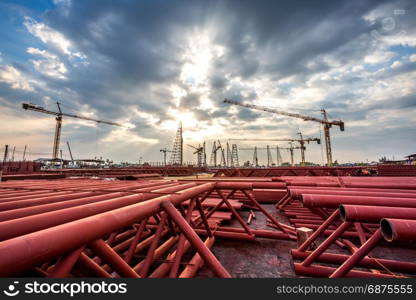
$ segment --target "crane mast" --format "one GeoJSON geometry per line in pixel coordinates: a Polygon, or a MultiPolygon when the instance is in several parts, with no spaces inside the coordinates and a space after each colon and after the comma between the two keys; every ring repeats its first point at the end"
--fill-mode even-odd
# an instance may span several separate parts
{"type": "Polygon", "coordinates": [[[332,151],[330,137],[330,129],[332,125],[339,126],[341,131],[345,131],[345,126],[343,121],[337,120],[329,121],[326,112],[323,108],[321,111],[323,115],[323,119],[303,115],[295,113],[291,113],[287,112],[277,109],[261,106],[250,104],[244,104],[237,101],[232,100],[228,99],[224,99],[224,103],[236,105],[248,108],[277,114],[295,118],[301,119],[305,121],[312,121],[317,122],[322,124],[324,128],[325,142],[326,147],[327,165],[330,166],[332,165],[332,151]]]}
{"type": "Polygon", "coordinates": [[[58,160],[61,132],[62,124],[62,117],[64,116],[74,118],[91,121],[98,123],[100,123],[117,126],[123,127],[123,125],[113,122],[100,120],[77,115],[73,114],[63,113],[60,106],[60,102],[56,102],[59,112],[51,111],[39,106],[29,103],[22,103],[22,108],[26,110],[30,110],[38,112],[56,116],[55,121],[56,119],[56,125],[54,139],[52,155],[52,160],[58,160]]]}
{"type": "Polygon", "coordinates": [[[318,138],[303,138],[303,136],[301,132],[296,133],[299,134],[301,138],[297,139],[290,138],[274,139],[266,139],[258,138],[248,139],[244,138],[238,139],[229,139],[227,140],[234,141],[286,141],[291,143],[294,142],[298,142],[301,146],[294,149],[300,149],[301,153],[301,165],[305,165],[306,161],[305,160],[305,149],[306,151],[305,143],[313,142],[317,142],[317,144],[321,144],[321,140],[318,138]]]}
{"type": "MultiPolygon", "coordinates": [[[[292,143],[290,141],[290,147],[282,147],[276,146],[277,161],[277,165],[281,164],[282,160],[280,153],[280,149],[288,150],[290,152],[291,160],[291,164],[293,167],[294,163],[294,150],[297,149],[301,149],[301,147],[300,146],[294,147],[292,143]]],[[[254,149],[256,156],[257,154],[257,150],[267,150],[268,168],[272,163],[272,159],[270,151],[271,147],[268,145],[264,148],[265,147],[261,147],[247,148],[238,148],[241,150],[246,150],[253,151],[254,149]]]]}
{"type": "Polygon", "coordinates": [[[159,150],[161,151],[159,152],[163,152],[164,160],[164,165],[166,168],[167,164],[167,155],[168,151],[169,153],[173,152],[173,151],[166,149],[168,148],[164,148],[159,150]]]}

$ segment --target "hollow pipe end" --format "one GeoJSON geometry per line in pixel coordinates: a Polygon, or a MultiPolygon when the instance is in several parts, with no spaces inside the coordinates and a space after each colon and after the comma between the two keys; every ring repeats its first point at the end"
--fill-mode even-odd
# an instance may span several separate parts
{"type": "Polygon", "coordinates": [[[397,233],[392,223],[387,219],[382,219],[380,223],[381,232],[383,237],[386,241],[391,242],[395,239],[397,238],[397,233]]]}

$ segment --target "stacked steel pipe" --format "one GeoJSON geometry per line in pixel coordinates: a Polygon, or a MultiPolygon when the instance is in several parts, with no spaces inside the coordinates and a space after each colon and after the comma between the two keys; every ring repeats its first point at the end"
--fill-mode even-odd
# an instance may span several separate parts
{"type": "Polygon", "coordinates": [[[313,180],[306,178],[292,178],[283,179],[288,185],[288,195],[277,204],[278,209],[285,214],[296,228],[305,227],[314,230],[308,239],[291,252],[294,259],[302,261],[294,264],[297,275],[325,277],[398,277],[414,276],[416,272],[416,263],[413,262],[416,251],[409,250],[415,241],[416,230],[414,226],[416,218],[416,178],[412,177],[401,178],[393,177],[358,178],[348,177],[328,178],[324,177],[313,180]],[[388,257],[375,257],[370,253],[375,247],[390,248],[388,257]],[[412,254],[413,258],[402,258],[406,255],[412,254]]]}
{"type": "Polygon", "coordinates": [[[193,277],[204,263],[216,277],[230,277],[230,273],[226,270],[210,250],[218,237],[253,242],[257,237],[276,239],[296,239],[293,227],[280,223],[253,198],[253,188],[260,187],[267,190],[283,186],[278,182],[235,182],[231,181],[211,182],[184,182],[165,180],[150,180],[135,182],[82,179],[13,181],[0,183],[0,276],[22,276],[63,277],[74,276],[95,277],[193,277]],[[255,230],[249,227],[238,211],[243,206],[238,200],[243,200],[265,215],[279,230],[255,230]],[[235,218],[238,227],[224,226],[223,222],[235,218]]]}

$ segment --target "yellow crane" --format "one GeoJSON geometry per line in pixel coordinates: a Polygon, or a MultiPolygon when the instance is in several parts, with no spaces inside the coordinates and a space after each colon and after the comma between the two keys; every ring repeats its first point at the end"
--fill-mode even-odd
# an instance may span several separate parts
{"type": "Polygon", "coordinates": [[[56,116],[55,121],[56,119],[56,124],[54,140],[53,149],[52,159],[54,160],[58,159],[59,148],[61,132],[62,122],[62,116],[68,117],[91,121],[99,123],[123,127],[123,125],[113,122],[100,120],[77,115],[73,114],[63,113],[60,106],[60,102],[56,102],[58,108],[58,112],[48,110],[44,108],[31,103],[22,103],[22,109],[29,110],[47,114],[56,116]]]}
{"type": "Polygon", "coordinates": [[[329,121],[325,109],[321,109],[321,112],[324,118],[317,118],[303,115],[295,113],[291,113],[283,111],[278,109],[261,106],[250,104],[244,104],[237,101],[232,100],[228,99],[224,99],[224,103],[232,104],[256,110],[259,110],[272,113],[296,118],[301,119],[305,121],[311,121],[320,123],[323,125],[324,131],[327,161],[327,165],[330,166],[332,165],[332,152],[330,136],[330,129],[333,125],[335,126],[339,126],[341,131],[345,131],[345,126],[343,121],[337,120],[329,121]]]}

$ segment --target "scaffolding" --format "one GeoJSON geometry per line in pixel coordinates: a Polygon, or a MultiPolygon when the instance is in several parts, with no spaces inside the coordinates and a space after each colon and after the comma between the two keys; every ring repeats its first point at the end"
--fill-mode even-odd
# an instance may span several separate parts
{"type": "Polygon", "coordinates": [[[175,138],[171,153],[170,162],[171,165],[183,165],[183,146],[182,127],[182,122],[180,122],[179,125],[175,138]]]}

